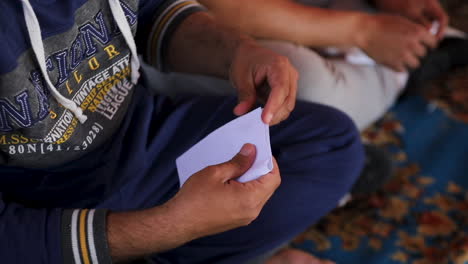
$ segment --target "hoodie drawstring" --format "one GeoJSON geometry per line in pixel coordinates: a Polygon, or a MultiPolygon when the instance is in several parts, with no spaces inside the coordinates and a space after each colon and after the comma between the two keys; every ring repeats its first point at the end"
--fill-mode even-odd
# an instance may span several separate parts
{"type": "Polygon", "coordinates": [[[112,14],[131,52],[131,80],[133,84],[137,83],[140,76],[138,69],[140,68],[140,62],[138,56],[136,45],[133,35],[131,31],[131,28],[125,15],[119,0],[109,0],[109,3],[112,14]]]}
{"type": "MultiPolygon", "coordinates": [[[[22,0],[23,11],[32,49],[38,62],[41,72],[51,93],[56,100],[67,109],[70,110],[81,123],[86,122],[87,116],[83,114],[83,111],[76,103],[60,94],[55,86],[51,81],[47,71],[44,46],[42,40],[41,31],[39,22],[31,5],[28,0],[22,0]]],[[[135,40],[131,32],[131,28],[126,18],[123,10],[120,4],[119,0],[109,0],[109,4],[111,9],[112,14],[131,52],[131,80],[133,84],[136,84],[139,78],[139,74],[140,62],[138,58],[135,40]]]]}

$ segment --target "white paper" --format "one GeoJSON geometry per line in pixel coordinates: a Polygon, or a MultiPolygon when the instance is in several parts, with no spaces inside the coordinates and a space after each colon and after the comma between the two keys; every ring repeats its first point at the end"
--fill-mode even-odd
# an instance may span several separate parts
{"type": "Polygon", "coordinates": [[[262,108],[259,108],[245,115],[241,116],[214,131],[207,136],[179,157],[177,158],[176,163],[179,176],[180,186],[182,186],[189,177],[208,166],[223,163],[233,158],[240,150],[244,144],[249,143],[256,146],[256,158],[251,168],[237,180],[241,182],[248,182],[268,173],[273,169],[273,165],[269,132],[269,126],[263,123],[261,118],[262,108]]]}
{"type": "Polygon", "coordinates": [[[328,47],[322,50],[328,55],[334,57],[339,57],[343,56],[345,61],[351,64],[358,65],[376,66],[376,62],[363,51],[360,49],[355,47],[349,48],[328,47]]]}
{"type": "Polygon", "coordinates": [[[365,65],[372,66],[376,65],[376,62],[363,51],[361,49],[357,48],[351,48],[346,54],[346,61],[351,64],[358,65],[365,65]]]}
{"type": "Polygon", "coordinates": [[[437,34],[439,31],[441,26],[439,22],[438,21],[434,21],[432,24],[431,28],[430,29],[430,33],[433,35],[437,35],[437,34]]]}

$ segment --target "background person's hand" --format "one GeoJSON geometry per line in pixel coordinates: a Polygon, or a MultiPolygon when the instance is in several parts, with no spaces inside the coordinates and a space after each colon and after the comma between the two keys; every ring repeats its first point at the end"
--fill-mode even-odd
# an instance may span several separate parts
{"type": "Polygon", "coordinates": [[[288,118],[290,112],[294,109],[296,100],[298,73],[286,57],[277,54],[250,41],[246,41],[238,47],[238,48],[232,63],[230,73],[230,80],[238,91],[239,103],[234,109],[234,113],[239,116],[244,114],[251,110],[257,102],[265,103],[265,107],[261,117],[266,124],[275,125],[288,118]]]}
{"type": "Polygon", "coordinates": [[[437,36],[440,40],[444,36],[445,30],[449,23],[449,17],[447,13],[443,8],[439,0],[374,0],[376,5],[380,10],[402,15],[424,26],[428,29],[432,26],[432,21],[437,21],[441,24],[438,33],[437,31],[437,36]]]}
{"type": "Polygon", "coordinates": [[[174,198],[167,203],[167,208],[176,214],[177,221],[182,221],[184,227],[193,239],[218,233],[239,227],[247,225],[257,218],[262,208],[280,184],[281,180],[278,166],[275,160],[273,171],[253,181],[245,183],[241,183],[235,180],[246,172],[252,165],[256,156],[256,150],[254,145],[246,144],[236,156],[231,160],[222,164],[208,167],[195,174],[188,179],[174,198]]]}
{"type": "Polygon", "coordinates": [[[420,63],[420,59],[426,55],[429,49],[437,47],[437,38],[431,34],[425,27],[401,16],[378,14],[376,15],[363,15],[357,32],[358,46],[379,63],[401,72],[419,67],[420,63]]]}

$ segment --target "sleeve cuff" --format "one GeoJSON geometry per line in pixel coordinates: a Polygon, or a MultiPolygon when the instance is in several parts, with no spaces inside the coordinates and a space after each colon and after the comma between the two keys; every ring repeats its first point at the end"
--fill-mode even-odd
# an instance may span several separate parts
{"type": "Polygon", "coordinates": [[[150,30],[149,37],[146,46],[146,57],[149,63],[162,71],[168,71],[164,64],[168,44],[171,37],[178,25],[186,18],[193,13],[206,10],[206,9],[197,2],[192,0],[179,0],[177,1],[167,1],[168,3],[160,8],[150,30]]]}
{"type": "Polygon", "coordinates": [[[107,210],[83,209],[77,209],[75,210],[65,210],[62,215],[62,246],[64,261],[64,263],[79,264],[103,264],[112,263],[112,260],[109,251],[107,240],[106,226],[107,210]]]}

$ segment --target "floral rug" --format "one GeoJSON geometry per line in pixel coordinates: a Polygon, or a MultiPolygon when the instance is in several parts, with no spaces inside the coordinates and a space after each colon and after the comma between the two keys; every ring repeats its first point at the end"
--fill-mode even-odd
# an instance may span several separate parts
{"type": "MultiPolygon", "coordinates": [[[[463,264],[468,263],[468,68],[458,70],[432,83],[424,97],[405,97],[383,119],[363,133],[364,141],[381,146],[391,153],[397,166],[393,180],[388,183],[382,191],[369,196],[356,198],[344,208],[336,209],[317,224],[295,239],[293,246],[307,251],[319,257],[332,260],[338,263],[419,264],[443,264],[448,263],[463,264]]],[[[443,1],[452,16],[452,24],[468,32],[468,2],[464,0],[443,1]]]]}

